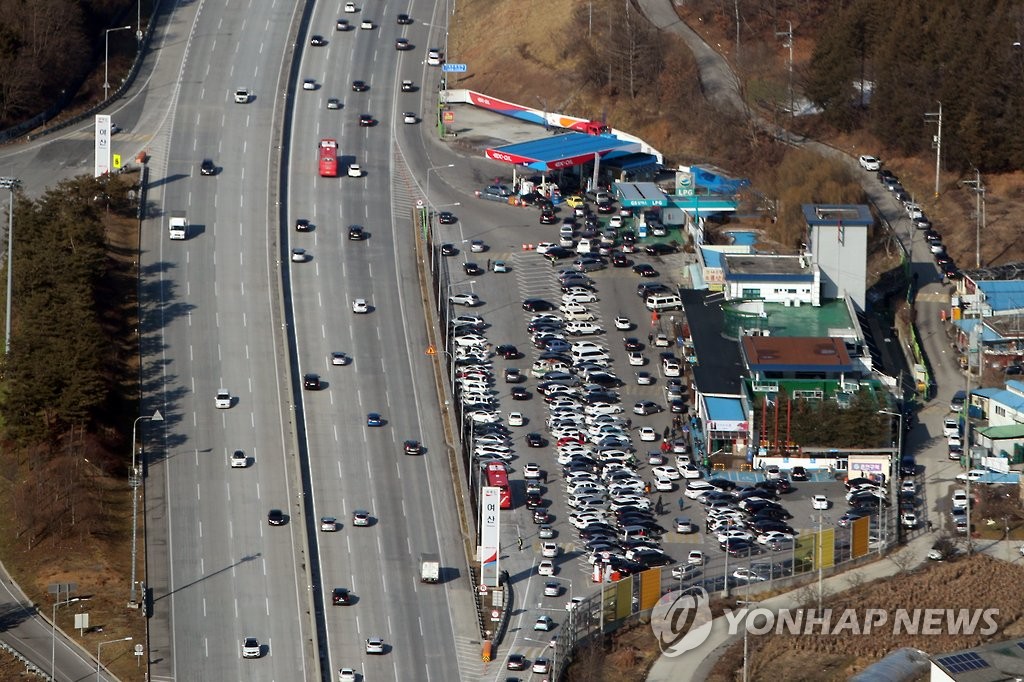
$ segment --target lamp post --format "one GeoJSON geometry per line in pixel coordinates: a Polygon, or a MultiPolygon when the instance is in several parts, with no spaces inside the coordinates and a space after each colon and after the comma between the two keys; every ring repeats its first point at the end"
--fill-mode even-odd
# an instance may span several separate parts
{"type": "Polygon", "coordinates": [[[13,177],[0,177],[0,188],[9,189],[10,196],[9,216],[7,238],[8,242],[7,265],[7,282],[5,328],[5,355],[10,353],[12,318],[12,291],[13,283],[12,279],[13,265],[13,220],[15,191],[20,184],[20,180],[13,177]]]}
{"type": "Polygon", "coordinates": [[[136,431],[138,423],[143,420],[160,421],[164,420],[161,414],[157,409],[152,416],[140,416],[134,420],[131,445],[132,452],[131,469],[129,475],[129,482],[132,492],[132,532],[131,555],[131,574],[130,597],[128,604],[128,608],[137,608],[136,593],[136,574],[137,562],[136,558],[137,546],[137,526],[138,488],[142,481],[142,477],[136,462],[136,431]]]}
{"type": "Polygon", "coordinates": [[[106,29],[105,32],[105,50],[104,73],[104,102],[108,99],[109,84],[108,71],[109,49],[109,33],[111,32],[123,30],[130,30],[132,26],[125,26],[106,29]]]}
{"type": "Polygon", "coordinates": [[[56,612],[58,607],[80,601],[80,598],[72,598],[62,602],[58,600],[54,604],[52,609],[51,628],[51,678],[55,680],[56,679],[55,668],[55,653],[56,631],[56,612]]]}
{"type": "MultiPolygon", "coordinates": [[[[886,410],[879,410],[877,413],[898,417],[898,428],[896,446],[896,450],[892,457],[890,462],[889,489],[890,505],[894,514],[898,512],[897,493],[895,486],[897,478],[899,462],[902,456],[903,434],[904,430],[903,425],[903,413],[886,410]]],[[[893,521],[898,535],[900,526],[898,517],[893,521]]]]}
{"type": "MultiPolygon", "coordinates": [[[[743,657],[742,678],[743,682],[748,682],[748,640],[749,628],[747,623],[745,621],[744,626],[743,653],[743,657]]],[[[737,601],[737,604],[744,606],[758,605],[760,602],[752,601],[737,601]]]]}
{"type": "Polygon", "coordinates": [[[101,667],[100,658],[102,646],[112,643],[130,641],[133,639],[132,635],[120,638],[98,643],[97,648],[96,682],[100,682],[100,675],[101,667]]]}
{"type": "Polygon", "coordinates": [[[428,207],[432,205],[430,199],[429,187],[430,185],[430,175],[431,171],[435,171],[441,169],[447,168],[451,168],[455,166],[455,164],[444,164],[442,165],[434,166],[427,169],[426,174],[426,191],[425,189],[426,201],[428,207]]]}

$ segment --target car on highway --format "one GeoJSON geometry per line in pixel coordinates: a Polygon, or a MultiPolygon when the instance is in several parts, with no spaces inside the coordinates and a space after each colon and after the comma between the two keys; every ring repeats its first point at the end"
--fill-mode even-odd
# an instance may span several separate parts
{"type": "Polygon", "coordinates": [[[354,80],[351,85],[351,89],[356,92],[364,92],[369,90],[369,85],[365,81],[361,80],[354,80]]]}
{"type": "Polygon", "coordinates": [[[358,314],[365,314],[369,312],[369,306],[366,300],[362,298],[357,298],[352,301],[352,309],[353,313],[358,314]]]}
{"type": "Polygon", "coordinates": [[[286,517],[282,510],[278,509],[271,509],[268,513],[268,524],[272,526],[280,526],[286,524],[286,517]]]}
{"type": "Polygon", "coordinates": [[[403,122],[406,124],[414,124],[418,123],[419,119],[416,113],[412,112],[403,112],[403,122]]]}
{"type": "Polygon", "coordinates": [[[354,162],[349,164],[346,173],[348,177],[357,178],[362,178],[362,172],[360,164],[354,162]]]}
{"type": "Polygon", "coordinates": [[[437,219],[439,224],[446,225],[450,225],[455,224],[458,220],[457,216],[450,212],[446,211],[442,211],[437,214],[437,219]]]}
{"type": "Polygon", "coordinates": [[[384,639],[380,637],[370,637],[365,640],[365,650],[367,654],[379,655],[385,653],[386,645],[384,639]]]}
{"type": "Polygon", "coordinates": [[[410,439],[403,442],[403,450],[406,455],[421,455],[423,452],[423,447],[419,441],[410,439]]]}
{"type": "Polygon", "coordinates": [[[441,63],[441,50],[437,48],[428,48],[427,63],[430,66],[439,66],[441,63]]]}
{"type": "Polygon", "coordinates": [[[543,615],[537,617],[533,626],[533,631],[542,631],[547,632],[555,628],[556,622],[549,616],[543,615]]]}
{"type": "Polygon", "coordinates": [[[306,262],[311,259],[311,255],[303,248],[293,248],[291,251],[291,261],[297,263],[302,263],[306,262]]]}
{"type": "Polygon", "coordinates": [[[366,423],[368,427],[380,427],[384,425],[384,420],[382,416],[378,413],[374,412],[367,413],[366,423]]]}
{"type": "Polygon", "coordinates": [[[331,516],[325,516],[320,518],[320,530],[323,532],[337,532],[340,528],[340,524],[336,518],[331,516]]]}
{"type": "Polygon", "coordinates": [[[368,234],[361,225],[350,225],[348,229],[348,239],[354,241],[362,241],[368,238],[368,234]]]}
{"type": "Polygon", "coordinates": [[[212,176],[216,174],[217,168],[212,159],[206,158],[208,159],[203,159],[200,165],[200,174],[204,176],[212,176]]]}
{"type": "Polygon", "coordinates": [[[370,515],[368,511],[359,509],[355,509],[352,514],[352,526],[358,526],[365,527],[370,525],[370,515]]]}
{"type": "Polygon", "coordinates": [[[333,97],[327,99],[326,104],[326,108],[329,110],[337,110],[341,109],[341,103],[340,99],[333,97]]]}
{"type": "Polygon", "coordinates": [[[237,88],[234,92],[234,103],[249,103],[251,99],[252,95],[250,91],[246,88],[237,88]]]}
{"type": "Polygon", "coordinates": [[[399,51],[403,51],[412,50],[414,46],[410,43],[408,39],[404,38],[397,38],[395,42],[395,48],[399,51]]]}
{"type": "Polygon", "coordinates": [[[327,40],[321,35],[315,34],[310,37],[310,46],[323,46],[327,45],[327,40]]]}
{"type": "Polygon", "coordinates": [[[526,670],[529,662],[522,654],[513,653],[508,656],[506,667],[507,670],[518,671],[526,670]]]}
{"type": "Polygon", "coordinates": [[[359,118],[358,123],[360,127],[372,127],[376,125],[376,121],[372,115],[368,114],[360,114],[359,118]]]}
{"type": "Polygon", "coordinates": [[[243,658],[259,658],[261,655],[261,646],[257,638],[253,637],[246,637],[242,639],[241,649],[243,658]]]}
{"type": "Polygon", "coordinates": [[[311,78],[307,78],[302,80],[302,89],[306,91],[311,91],[316,89],[317,85],[316,80],[311,78]]]}
{"type": "Polygon", "coordinates": [[[413,19],[409,14],[403,13],[399,13],[397,16],[397,25],[410,25],[414,23],[413,19]]]}
{"type": "Polygon", "coordinates": [[[314,373],[306,373],[303,378],[303,386],[305,390],[321,390],[321,381],[319,375],[314,373]]]}
{"type": "Polygon", "coordinates": [[[415,92],[416,87],[413,81],[406,79],[407,80],[402,80],[400,88],[402,92],[415,92]]]}
{"type": "Polygon", "coordinates": [[[360,30],[371,30],[375,28],[374,24],[371,20],[365,19],[360,22],[360,30]]]}
{"type": "Polygon", "coordinates": [[[467,262],[469,261],[463,263],[463,269],[464,273],[470,276],[476,276],[484,274],[484,270],[480,266],[474,262],[467,262]]]}
{"type": "Polygon", "coordinates": [[[338,682],[357,682],[357,672],[352,668],[344,667],[339,669],[338,682]]]}
{"type": "Polygon", "coordinates": [[[298,218],[295,222],[295,230],[298,232],[308,232],[313,230],[313,226],[308,219],[302,218],[298,218]]]}
{"type": "Polygon", "coordinates": [[[215,397],[215,407],[218,409],[229,409],[232,405],[232,397],[229,391],[224,388],[219,388],[215,397]]]}
{"type": "Polygon", "coordinates": [[[337,587],[332,590],[332,605],[351,605],[351,598],[350,591],[345,588],[337,587]]]}
{"type": "Polygon", "coordinates": [[[441,246],[441,255],[448,257],[453,256],[458,254],[459,249],[450,243],[443,243],[441,246]]]}
{"type": "Polygon", "coordinates": [[[230,468],[246,468],[248,464],[248,458],[242,450],[235,450],[230,457],[230,468]]]}

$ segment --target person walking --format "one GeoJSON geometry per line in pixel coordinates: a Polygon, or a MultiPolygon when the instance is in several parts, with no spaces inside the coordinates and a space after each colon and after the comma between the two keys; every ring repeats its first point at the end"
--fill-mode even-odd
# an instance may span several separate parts
{"type": "Polygon", "coordinates": [[[487,262],[486,267],[487,271],[490,271],[491,267],[491,259],[487,259],[487,262]]]}
{"type": "Polygon", "coordinates": [[[648,336],[648,340],[649,344],[653,343],[653,339],[654,337],[653,333],[649,333],[648,336]]]}
{"type": "Polygon", "coordinates": [[[678,501],[679,510],[680,512],[684,511],[685,503],[684,497],[680,497],[678,501]]]}
{"type": "Polygon", "coordinates": [[[520,551],[522,551],[523,547],[523,540],[521,536],[520,535],[517,539],[517,544],[519,552],[520,551]]]}

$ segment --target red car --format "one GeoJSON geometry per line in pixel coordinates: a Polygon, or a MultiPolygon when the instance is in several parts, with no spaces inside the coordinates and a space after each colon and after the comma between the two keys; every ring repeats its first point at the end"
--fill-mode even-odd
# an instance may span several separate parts
{"type": "Polygon", "coordinates": [[[556,442],[556,447],[561,447],[568,444],[578,444],[582,445],[586,443],[582,436],[576,435],[578,436],[569,436],[561,438],[556,442]]]}

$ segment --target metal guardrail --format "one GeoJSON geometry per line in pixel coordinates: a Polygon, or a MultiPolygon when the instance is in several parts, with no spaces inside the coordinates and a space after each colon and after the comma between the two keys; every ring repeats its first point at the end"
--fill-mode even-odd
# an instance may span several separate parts
{"type": "Polygon", "coordinates": [[[25,672],[38,678],[52,682],[53,678],[49,674],[45,672],[16,650],[3,641],[0,641],[0,649],[6,652],[25,665],[25,672]]]}

